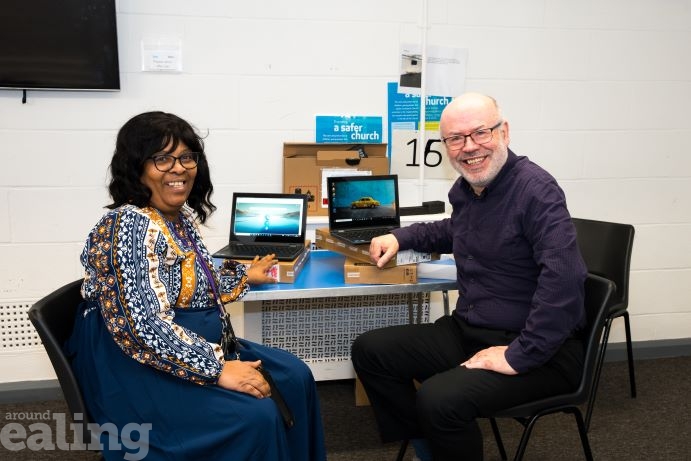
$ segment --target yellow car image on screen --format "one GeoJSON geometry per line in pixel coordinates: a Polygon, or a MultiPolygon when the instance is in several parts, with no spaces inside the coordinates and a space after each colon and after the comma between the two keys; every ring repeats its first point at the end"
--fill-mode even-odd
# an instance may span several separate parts
{"type": "Polygon", "coordinates": [[[371,197],[366,196],[360,198],[356,200],[351,203],[351,208],[355,209],[356,208],[374,208],[380,206],[380,202],[376,200],[371,197]]]}

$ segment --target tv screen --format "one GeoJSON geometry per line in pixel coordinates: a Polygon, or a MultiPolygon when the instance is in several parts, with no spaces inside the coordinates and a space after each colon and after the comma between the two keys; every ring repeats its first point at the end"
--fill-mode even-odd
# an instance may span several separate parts
{"type": "Polygon", "coordinates": [[[0,88],[83,90],[120,90],[115,5],[115,0],[3,0],[0,4],[0,88]]]}

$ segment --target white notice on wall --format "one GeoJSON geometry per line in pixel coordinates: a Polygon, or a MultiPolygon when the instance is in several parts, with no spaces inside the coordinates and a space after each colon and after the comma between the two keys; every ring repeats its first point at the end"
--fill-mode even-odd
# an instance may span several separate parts
{"type": "Polygon", "coordinates": [[[142,71],[182,72],[182,42],[180,38],[172,36],[147,36],[142,39],[141,43],[142,71]]]}
{"type": "Polygon", "coordinates": [[[425,56],[425,67],[422,62],[422,50],[420,44],[402,44],[400,58],[401,68],[399,84],[399,93],[412,94],[421,94],[422,74],[424,66],[425,78],[425,94],[428,95],[453,97],[460,94],[464,91],[466,75],[466,65],[468,58],[468,49],[434,46],[427,46],[425,56]]]}

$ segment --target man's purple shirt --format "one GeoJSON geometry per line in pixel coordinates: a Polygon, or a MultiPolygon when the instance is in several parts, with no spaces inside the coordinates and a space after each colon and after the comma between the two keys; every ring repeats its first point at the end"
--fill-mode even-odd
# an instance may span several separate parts
{"type": "Polygon", "coordinates": [[[512,368],[521,374],[547,362],[569,336],[585,324],[583,291],[586,269],[577,244],[576,232],[566,205],[564,193],[552,176],[527,158],[509,151],[507,161],[495,179],[477,196],[463,178],[457,179],[448,194],[453,211],[450,218],[435,222],[408,226],[393,231],[402,250],[411,249],[428,252],[453,253],[456,262],[459,297],[453,314],[476,326],[516,332],[520,335],[510,344],[505,356],[512,368]]]}

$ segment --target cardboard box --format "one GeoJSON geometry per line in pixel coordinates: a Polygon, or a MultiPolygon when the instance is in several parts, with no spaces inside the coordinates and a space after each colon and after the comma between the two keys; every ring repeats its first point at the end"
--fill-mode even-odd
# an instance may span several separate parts
{"type": "Polygon", "coordinates": [[[389,160],[387,156],[387,144],[338,144],[302,143],[284,143],[283,150],[283,193],[304,193],[310,197],[308,203],[308,216],[328,216],[326,185],[326,178],[331,174],[344,174],[342,170],[369,171],[373,174],[380,175],[389,174],[389,160]],[[357,147],[362,147],[367,157],[361,159],[357,147]]]}
{"type": "Polygon", "coordinates": [[[355,379],[355,406],[370,406],[370,402],[362,384],[359,378],[357,376],[355,379]]]}
{"type": "MultiPolygon", "coordinates": [[[[361,380],[356,375],[355,382],[355,406],[370,406],[370,402],[362,384],[361,380]]],[[[421,388],[420,387],[420,383],[416,380],[414,380],[413,383],[417,389],[421,388]]]]}
{"type": "Polygon", "coordinates": [[[346,257],[344,264],[344,279],[346,284],[396,284],[417,283],[417,265],[405,265],[379,269],[376,265],[353,260],[346,257]]]}
{"type": "MultiPolygon", "coordinates": [[[[328,228],[317,228],[315,231],[315,244],[317,248],[325,249],[337,252],[346,256],[354,260],[371,264],[372,262],[369,253],[369,244],[359,245],[353,245],[330,235],[328,228]]],[[[439,258],[439,255],[430,253],[423,253],[412,250],[404,250],[397,253],[396,258],[394,258],[386,264],[386,268],[404,265],[416,264],[420,262],[435,260],[439,258]]]]}
{"type": "MultiPolygon", "coordinates": [[[[308,260],[310,256],[311,242],[307,241],[305,251],[300,254],[294,261],[280,261],[269,270],[269,275],[277,280],[278,283],[294,283],[305,264],[308,260]]],[[[240,260],[238,261],[247,267],[253,262],[249,260],[240,260]]]]}

